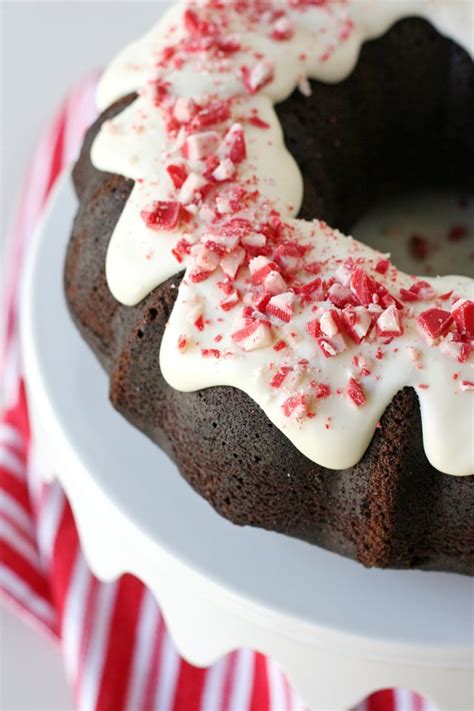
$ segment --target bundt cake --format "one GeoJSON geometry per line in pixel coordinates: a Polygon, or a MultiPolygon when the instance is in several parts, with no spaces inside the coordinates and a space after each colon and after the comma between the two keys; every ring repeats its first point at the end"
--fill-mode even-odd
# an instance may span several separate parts
{"type": "Polygon", "coordinates": [[[97,92],[101,115],[87,135],[73,174],[79,204],[65,260],[65,292],[73,320],[109,375],[112,405],[168,453],[188,482],[221,514],[238,525],[253,525],[290,535],[358,560],[366,566],[436,569],[470,574],[474,571],[473,358],[474,318],[473,281],[463,276],[418,277],[402,273],[385,255],[343,234],[367,208],[386,196],[422,186],[472,190],[474,157],[474,70],[469,52],[472,41],[472,3],[431,0],[224,0],[188,0],[174,5],[151,32],[120,54],[103,75],[97,92]]]}

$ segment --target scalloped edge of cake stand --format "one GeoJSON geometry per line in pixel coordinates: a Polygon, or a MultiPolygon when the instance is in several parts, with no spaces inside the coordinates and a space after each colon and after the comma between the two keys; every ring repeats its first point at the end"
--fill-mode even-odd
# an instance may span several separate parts
{"type": "Polygon", "coordinates": [[[342,632],[332,636],[322,628],[309,637],[299,621],[277,611],[267,609],[207,578],[171,555],[132,521],[105,495],[82,460],[80,454],[61,424],[61,413],[56,412],[48,396],[38,357],[32,324],[35,289],[34,284],[42,233],[47,228],[49,216],[61,194],[67,175],[56,187],[48,209],[34,239],[25,273],[21,309],[21,330],[27,388],[34,432],[41,440],[73,510],[84,554],[93,573],[102,580],[112,580],[127,572],[135,575],[150,589],[160,604],[170,632],[181,655],[196,666],[207,666],[235,648],[252,648],[272,657],[281,665],[294,687],[309,706],[315,708],[347,709],[377,689],[391,687],[410,688],[426,696],[440,709],[469,709],[473,704],[472,662],[463,655],[453,656],[445,666],[422,655],[418,665],[412,657],[404,659],[402,647],[398,659],[391,655],[384,657],[375,644],[372,655],[365,644],[354,653],[354,638],[348,636],[346,648],[342,632]]]}

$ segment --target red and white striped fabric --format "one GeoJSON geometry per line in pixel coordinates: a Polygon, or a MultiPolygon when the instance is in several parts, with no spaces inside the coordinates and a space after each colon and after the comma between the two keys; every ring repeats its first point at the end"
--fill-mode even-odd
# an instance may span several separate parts
{"type": "MultiPolygon", "coordinates": [[[[206,670],[194,667],[179,657],[154,598],[141,582],[129,575],[109,584],[101,583],[90,573],[84,559],[70,507],[59,484],[42,484],[47,465],[41,458],[40,443],[32,440],[28,420],[28,408],[22,376],[18,336],[18,296],[23,256],[49,193],[60,171],[72,162],[78,151],[85,129],[95,115],[93,99],[96,77],[92,75],[71,92],[40,140],[33,158],[18,205],[13,230],[6,305],[5,334],[1,368],[5,407],[0,422],[0,534],[1,546],[0,587],[4,598],[62,646],[66,669],[78,709],[185,711],[295,711],[304,707],[276,663],[250,650],[237,650],[206,670]]],[[[369,711],[415,711],[428,706],[420,697],[404,690],[384,690],[373,695],[360,706],[369,711]]]]}

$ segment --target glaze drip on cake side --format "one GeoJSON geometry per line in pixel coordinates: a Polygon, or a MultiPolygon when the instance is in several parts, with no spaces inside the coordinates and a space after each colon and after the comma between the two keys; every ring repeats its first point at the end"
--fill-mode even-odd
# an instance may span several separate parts
{"type": "Polygon", "coordinates": [[[303,92],[308,89],[307,77],[339,82],[353,70],[362,43],[385,32],[399,18],[419,14],[470,51],[469,4],[416,0],[379,3],[375,0],[331,1],[315,4],[301,0],[288,3],[202,1],[176,4],[147,36],[121,53],[104,75],[99,88],[100,108],[135,90],[139,98],[101,129],[92,149],[94,166],[135,180],[134,187],[115,229],[107,255],[107,278],[112,293],[121,303],[133,305],[170,276],[187,268],[161,347],[160,360],[164,377],[175,390],[194,390],[220,384],[242,388],[261,406],[271,421],[310,459],[329,468],[349,468],[361,458],[388,403],[400,388],[412,384],[420,398],[425,451],[433,466],[447,474],[472,474],[473,379],[470,332],[474,306],[459,299],[473,299],[473,281],[456,276],[422,280],[400,273],[385,257],[319,222],[295,220],[302,200],[302,180],[298,167],[286,148],[273,104],[286,98],[298,84],[303,92]]]}

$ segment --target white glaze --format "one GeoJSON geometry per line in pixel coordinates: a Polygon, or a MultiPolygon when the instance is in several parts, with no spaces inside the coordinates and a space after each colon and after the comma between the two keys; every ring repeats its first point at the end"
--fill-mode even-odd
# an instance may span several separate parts
{"type": "MultiPolygon", "coordinates": [[[[129,92],[139,90],[139,98],[102,128],[93,146],[92,159],[96,167],[137,180],[115,229],[107,254],[107,279],[113,295],[124,304],[135,305],[154,288],[181,269],[170,249],[183,237],[197,242],[207,226],[199,219],[190,227],[169,231],[148,229],[139,212],[153,200],[177,200],[177,194],[165,169],[168,163],[183,162],[177,141],[167,135],[162,108],[154,106],[152,81],[166,77],[173,95],[198,99],[210,93],[219,97],[239,96],[232,109],[234,117],[247,116],[253,108],[271,126],[267,131],[245,124],[247,159],[238,170],[239,184],[252,177],[264,199],[295,227],[300,241],[314,240],[314,259],[337,257],[343,259],[355,252],[373,265],[381,255],[318,224],[294,220],[302,200],[302,180],[297,166],[286,148],[273,104],[289,96],[302,76],[338,82],[354,68],[362,42],[385,32],[393,22],[407,15],[421,15],[472,52],[469,2],[448,3],[437,0],[356,0],[287,13],[295,30],[293,38],[280,43],[268,38],[268,25],[244,26],[244,16],[231,12],[229,32],[240,36],[243,50],[231,55],[218,73],[210,58],[196,55],[179,70],[156,68],[157,50],[184,37],[183,10],[190,2],[174,5],[150,33],[121,53],[105,73],[99,87],[98,101],[100,109],[129,92]],[[275,63],[274,80],[253,96],[247,96],[238,69],[244,64],[252,66],[248,55],[253,48],[275,63]],[[354,24],[350,34],[342,40],[337,39],[350,19],[354,24]]],[[[305,308],[293,318],[290,330],[300,332],[298,343],[293,343],[292,364],[302,357],[310,359],[311,370],[291,392],[304,392],[311,377],[331,384],[333,395],[312,405],[317,414],[313,419],[298,420],[284,415],[280,404],[291,393],[268,388],[270,361],[278,366],[288,362],[288,352],[266,348],[244,353],[231,340],[235,310],[224,313],[218,306],[222,293],[215,287],[223,272],[195,285],[185,278],[163,340],[160,357],[164,378],[177,390],[194,390],[215,385],[232,385],[246,391],[302,453],[320,464],[332,468],[350,467],[361,458],[388,403],[399,389],[410,383],[417,389],[421,405],[425,451],[433,466],[447,473],[460,475],[474,472],[472,437],[472,392],[461,392],[458,382],[473,379],[472,363],[459,364],[434,348],[425,347],[416,331],[413,318],[405,321],[405,334],[386,347],[383,361],[374,361],[371,375],[363,381],[367,402],[358,409],[334,391],[345,386],[350,375],[358,376],[351,359],[357,354],[373,361],[378,342],[355,345],[333,358],[324,358],[304,327],[311,316],[305,308]],[[196,309],[196,298],[202,301],[205,318],[212,322],[197,335],[188,313],[196,309]],[[214,337],[223,334],[219,347],[226,358],[202,358],[201,348],[215,348],[214,337]],[[423,353],[417,365],[408,357],[407,346],[423,353]],[[175,344],[184,334],[191,344],[181,352],[175,344]]],[[[454,288],[457,294],[473,298],[472,282],[462,278],[446,277],[431,281],[440,294],[454,288]]],[[[414,280],[399,273],[396,287],[409,286],[414,280]]],[[[434,304],[414,303],[413,315],[434,304]]],[[[334,273],[335,263],[327,265],[327,275],[334,273]]]]}

